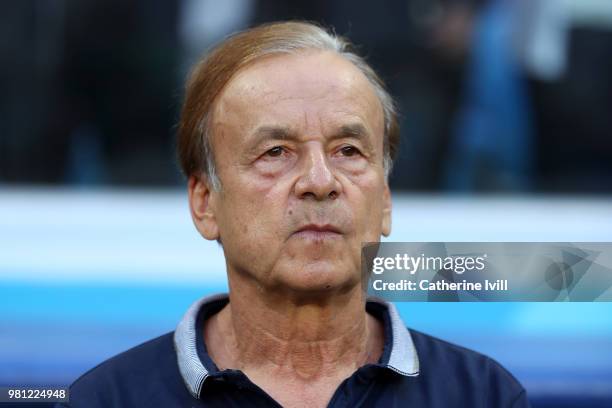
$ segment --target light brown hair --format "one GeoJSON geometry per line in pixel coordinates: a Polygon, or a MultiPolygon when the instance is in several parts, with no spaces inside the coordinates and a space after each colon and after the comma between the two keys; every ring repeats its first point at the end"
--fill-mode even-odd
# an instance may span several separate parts
{"type": "Polygon", "coordinates": [[[261,25],[233,35],[219,44],[194,67],[187,82],[185,99],[178,126],[177,148],[180,165],[184,174],[189,177],[204,171],[215,190],[220,188],[220,182],[217,177],[209,138],[209,123],[214,101],[225,86],[240,69],[260,58],[270,55],[292,53],[309,50],[333,51],[352,62],[363,73],[373,86],[383,108],[384,118],[384,166],[386,174],[390,173],[393,159],[397,151],[399,143],[399,130],[395,106],[392,98],[386,90],[383,82],[365,60],[354,52],[354,48],[349,41],[325,30],[319,26],[308,22],[278,22],[261,25]]]}

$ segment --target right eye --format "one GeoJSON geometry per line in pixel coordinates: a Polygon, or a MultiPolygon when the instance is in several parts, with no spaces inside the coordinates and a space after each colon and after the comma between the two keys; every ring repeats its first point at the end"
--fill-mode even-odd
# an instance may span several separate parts
{"type": "Polygon", "coordinates": [[[277,157],[281,156],[284,151],[284,148],[280,146],[275,146],[267,151],[265,154],[268,156],[273,157],[277,157]]]}

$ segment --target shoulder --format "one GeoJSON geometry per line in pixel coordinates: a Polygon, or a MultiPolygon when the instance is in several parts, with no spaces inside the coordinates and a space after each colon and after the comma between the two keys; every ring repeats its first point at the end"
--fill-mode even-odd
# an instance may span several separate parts
{"type": "Polygon", "coordinates": [[[164,398],[160,394],[168,387],[179,386],[184,388],[178,369],[173,340],[173,331],[130,349],[107,360],[85,373],[70,386],[70,407],[130,406],[147,404],[147,401],[154,401],[159,398],[164,398]]]}
{"type": "Polygon", "coordinates": [[[420,381],[426,384],[430,384],[438,389],[442,386],[451,394],[455,393],[463,399],[472,400],[470,406],[498,406],[519,407],[528,406],[527,400],[524,388],[514,376],[498,362],[483,354],[417,331],[409,329],[420,363],[420,381]]]}

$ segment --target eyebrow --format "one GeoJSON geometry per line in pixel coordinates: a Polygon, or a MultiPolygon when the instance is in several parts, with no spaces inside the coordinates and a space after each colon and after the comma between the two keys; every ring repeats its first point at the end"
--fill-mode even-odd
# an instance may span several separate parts
{"type": "Polygon", "coordinates": [[[296,139],[296,135],[291,131],[289,127],[279,126],[273,126],[265,125],[257,128],[253,133],[251,145],[258,146],[262,141],[270,139],[275,140],[287,140],[296,139]]]}
{"type": "MultiPolygon", "coordinates": [[[[284,126],[268,125],[264,125],[259,127],[253,132],[252,137],[251,146],[259,146],[264,140],[280,140],[284,141],[289,140],[298,140],[298,135],[288,127],[284,126]]],[[[355,123],[345,124],[339,127],[327,140],[335,140],[348,137],[352,137],[357,139],[367,147],[365,148],[372,149],[371,134],[363,124],[357,122],[355,123]]]]}
{"type": "Polygon", "coordinates": [[[366,149],[371,150],[373,149],[373,146],[371,138],[371,134],[368,130],[363,124],[357,122],[355,123],[342,125],[336,133],[329,139],[332,140],[339,139],[347,137],[352,137],[357,139],[363,144],[366,149]]]}

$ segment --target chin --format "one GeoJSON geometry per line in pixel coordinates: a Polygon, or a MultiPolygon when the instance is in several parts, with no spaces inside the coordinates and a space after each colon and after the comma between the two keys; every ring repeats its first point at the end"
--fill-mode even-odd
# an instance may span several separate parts
{"type": "Polygon", "coordinates": [[[294,262],[279,275],[279,283],[289,290],[293,292],[313,295],[318,293],[324,294],[346,290],[360,284],[360,271],[353,268],[346,264],[338,264],[338,262],[326,260],[319,260],[301,263],[294,262]]]}

